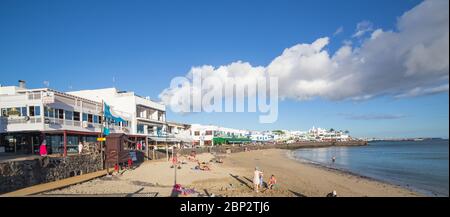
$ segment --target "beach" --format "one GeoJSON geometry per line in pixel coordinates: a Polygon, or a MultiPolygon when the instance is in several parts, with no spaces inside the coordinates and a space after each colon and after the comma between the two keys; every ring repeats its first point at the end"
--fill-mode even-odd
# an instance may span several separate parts
{"type": "MultiPolygon", "coordinates": [[[[338,196],[351,197],[368,197],[391,196],[396,197],[423,196],[417,193],[401,187],[377,181],[347,173],[297,161],[288,157],[290,150],[272,149],[267,149],[227,154],[222,157],[223,163],[210,162],[210,171],[195,170],[196,163],[186,160],[186,164],[181,164],[181,169],[176,170],[176,182],[185,188],[193,189],[197,192],[180,196],[213,196],[234,197],[238,196],[251,197],[323,197],[335,189],[338,196]],[[256,165],[264,174],[264,181],[267,182],[272,173],[277,179],[277,188],[272,190],[263,190],[259,193],[253,192],[252,185],[253,172],[256,165]]],[[[103,177],[61,189],[43,193],[38,196],[69,196],[73,195],[126,196],[140,195],[165,196],[173,196],[172,187],[175,182],[175,171],[165,159],[157,161],[146,161],[134,169],[124,171],[111,177],[103,177]]],[[[200,162],[208,162],[214,158],[214,154],[206,153],[197,155],[200,162]]]]}

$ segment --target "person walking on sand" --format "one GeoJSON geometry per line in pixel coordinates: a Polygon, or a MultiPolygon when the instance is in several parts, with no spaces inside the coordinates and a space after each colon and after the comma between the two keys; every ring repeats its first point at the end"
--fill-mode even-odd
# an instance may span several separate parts
{"type": "Polygon", "coordinates": [[[258,192],[260,181],[260,172],[258,167],[255,167],[254,176],[253,180],[254,188],[255,192],[258,193],[259,191],[258,192]]]}
{"type": "Polygon", "coordinates": [[[43,140],[43,141],[40,146],[39,152],[40,156],[47,156],[46,140],[43,140]]]}

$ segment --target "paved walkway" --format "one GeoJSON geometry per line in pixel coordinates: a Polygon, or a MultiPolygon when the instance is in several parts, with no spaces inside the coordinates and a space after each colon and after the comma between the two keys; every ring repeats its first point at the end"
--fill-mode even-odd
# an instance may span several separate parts
{"type": "MultiPolygon", "coordinates": [[[[76,184],[94,179],[108,174],[106,170],[102,170],[96,172],[85,174],[64,179],[47,183],[40,184],[25,188],[4,194],[0,195],[0,197],[18,197],[32,195],[44,192],[61,188],[76,184]]],[[[111,172],[114,169],[110,169],[111,172]]]]}

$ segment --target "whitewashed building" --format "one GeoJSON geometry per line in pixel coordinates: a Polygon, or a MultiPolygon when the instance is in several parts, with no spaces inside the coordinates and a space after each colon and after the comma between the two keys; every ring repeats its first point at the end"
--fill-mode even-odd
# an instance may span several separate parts
{"type": "Polygon", "coordinates": [[[162,137],[166,136],[167,129],[166,128],[166,111],[165,105],[153,101],[148,98],[142,97],[133,92],[125,91],[120,91],[115,88],[105,88],[103,89],[98,89],[74,91],[67,93],[77,96],[89,99],[99,103],[104,102],[111,106],[119,115],[123,114],[131,120],[130,125],[131,134],[135,134],[153,137],[162,137]]]}
{"type": "Polygon", "coordinates": [[[193,144],[199,146],[213,146],[214,144],[214,140],[212,140],[216,137],[223,137],[242,138],[246,138],[250,136],[250,131],[223,127],[212,125],[208,125],[192,124],[191,127],[191,135],[193,140],[193,144]]]}
{"type": "MultiPolygon", "coordinates": [[[[102,125],[103,105],[99,102],[74,95],[65,93],[47,88],[29,89],[25,87],[25,81],[19,81],[19,86],[6,86],[0,87],[0,153],[31,154],[38,154],[39,146],[45,139],[47,146],[48,154],[65,154],[72,152],[77,152],[78,142],[95,142],[102,130],[102,125]]],[[[117,123],[110,127],[111,133],[129,133],[128,121],[125,117],[126,122],[117,123]]]]}

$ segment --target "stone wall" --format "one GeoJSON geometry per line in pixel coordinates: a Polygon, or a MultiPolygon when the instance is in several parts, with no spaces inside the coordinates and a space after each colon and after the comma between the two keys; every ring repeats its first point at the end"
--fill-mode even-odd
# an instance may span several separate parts
{"type": "Polygon", "coordinates": [[[66,157],[40,157],[32,160],[10,161],[0,163],[0,193],[4,193],[27,187],[34,185],[58,180],[78,175],[94,172],[102,169],[102,160],[100,154],[83,154],[81,155],[70,155],[66,157]]]}

